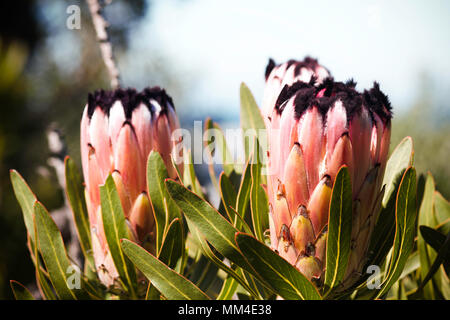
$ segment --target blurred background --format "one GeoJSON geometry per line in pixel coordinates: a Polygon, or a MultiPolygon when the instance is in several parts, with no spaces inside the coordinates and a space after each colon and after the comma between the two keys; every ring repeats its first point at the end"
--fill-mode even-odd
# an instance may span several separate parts
{"type": "MultiPolygon", "coordinates": [[[[337,80],[355,79],[360,90],[370,87],[375,79],[390,97],[394,110],[392,147],[407,135],[412,136],[415,144],[415,164],[420,173],[432,172],[439,190],[446,198],[450,198],[450,103],[450,2],[445,0],[421,1],[272,1],[142,0],[113,0],[104,13],[110,24],[110,34],[124,86],[141,88],[157,85],[166,88],[173,99],[183,128],[192,128],[194,120],[203,120],[209,115],[224,128],[239,128],[239,85],[243,81],[250,87],[257,101],[261,101],[264,82],[264,72],[269,56],[279,63],[291,58],[301,59],[306,55],[312,56],[329,69],[337,80]]],[[[26,284],[33,282],[34,271],[26,246],[26,233],[22,217],[9,180],[9,169],[14,168],[22,174],[50,211],[63,205],[63,192],[58,186],[54,169],[50,166],[46,130],[54,123],[63,133],[70,154],[79,164],[79,121],[88,93],[99,88],[109,89],[109,81],[99,50],[87,7],[83,0],[17,0],[0,2],[0,299],[12,298],[8,280],[14,279],[26,284]],[[72,4],[80,7],[80,29],[69,29],[66,23],[69,16],[67,9],[72,4]]],[[[207,174],[199,167],[199,176],[207,186],[207,174]]]]}

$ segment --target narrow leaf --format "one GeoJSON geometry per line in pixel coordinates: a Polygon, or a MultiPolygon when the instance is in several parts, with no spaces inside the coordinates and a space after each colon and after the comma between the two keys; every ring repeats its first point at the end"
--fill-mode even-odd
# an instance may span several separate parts
{"type": "MultiPolygon", "coordinates": [[[[436,223],[434,211],[435,191],[435,184],[432,176],[429,172],[426,178],[424,192],[421,205],[420,203],[418,222],[418,226],[428,226],[433,228],[436,227],[436,223]]],[[[420,272],[420,277],[422,281],[428,273],[432,263],[436,256],[436,253],[432,251],[431,247],[427,245],[419,229],[417,229],[418,234],[417,245],[420,256],[420,261],[421,265],[420,272]]],[[[435,299],[435,294],[433,284],[429,283],[423,290],[424,297],[427,299],[435,299]]]]}
{"type": "Polygon", "coordinates": [[[62,237],[55,223],[45,208],[37,201],[34,206],[36,229],[39,245],[39,250],[41,254],[48,272],[51,281],[56,293],[60,299],[70,299],[68,300],[84,299],[88,298],[84,290],[69,288],[70,282],[69,276],[71,276],[74,268],[69,261],[62,237]]]}
{"type": "Polygon", "coordinates": [[[182,256],[184,247],[184,239],[181,222],[177,217],[169,226],[168,230],[163,240],[163,242],[158,258],[170,268],[174,269],[176,265],[179,258],[182,256]]]}
{"type": "Polygon", "coordinates": [[[314,285],[307,279],[294,267],[288,262],[273,251],[268,247],[250,235],[240,233],[235,237],[239,247],[246,254],[246,258],[260,276],[274,291],[285,299],[294,300],[300,299],[305,300],[320,300],[321,297],[314,285]]]}
{"type": "Polygon", "coordinates": [[[166,180],[166,186],[172,198],[185,215],[217,250],[223,255],[242,267],[251,269],[236,245],[234,240],[234,234],[239,231],[234,227],[208,203],[198,196],[190,191],[188,189],[172,180],[166,180]]]}
{"type": "Polygon", "coordinates": [[[384,189],[384,193],[382,201],[382,208],[376,223],[370,242],[369,252],[371,253],[367,265],[380,265],[391,248],[393,243],[395,232],[395,204],[400,182],[406,169],[413,164],[413,145],[411,137],[405,137],[399,144],[392,153],[387,162],[383,181],[384,189]]]}
{"type": "Polygon", "coordinates": [[[171,300],[207,300],[209,299],[207,295],[191,282],[171,269],[140,246],[128,240],[124,239],[122,242],[122,248],[126,254],[137,267],[164,296],[171,300]]]}
{"type": "Polygon", "coordinates": [[[235,207],[237,196],[235,189],[227,175],[223,172],[222,172],[219,179],[220,191],[221,199],[229,219],[229,221],[233,222],[235,218],[234,213],[229,207],[235,207]]]}
{"type": "Polygon", "coordinates": [[[387,293],[391,287],[399,278],[407,261],[414,244],[415,226],[417,213],[416,202],[416,176],[415,169],[410,166],[405,173],[401,182],[396,203],[396,227],[393,250],[388,271],[387,276],[377,297],[381,297],[387,293]]]}
{"type": "Polygon", "coordinates": [[[147,179],[148,193],[153,207],[156,225],[156,249],[158,254],[160,251],[164,235],[167,231],[169,225],[173,219],[182,217],[178,209],[169,198],[164,182],[169,176],[165,165],[159,153],[155,151],[152,151],[149,156],[147,166],[147,179]],[[165,201],[167,205],[167,211],[170,216],[166,215],[165,201]]]}
{"type": "Polygon", "coordinates": [[[330,291],[339,285],[345,275],[346,269],[350,254],[352,222],[352,187],[347,166],[342,166],[339,171],[334,182],[330,204],[328,223],[328,231],[326,257],[325,287],[330,291]]]}
{"type": "Polygon", "coordinates": [[[34,298],[27,288],[20,283],[14,280],[11,280],[10,283],[11,288],[13,292],[14,296],[16,300],[35,300],[34,298]]]}
{"type": "Polygon", "coordinates": [[[241,115],[241,127],[243,131],[244,143],[244,147],[246,159],[249,159],[250,151],[250,144],[258,134],[260,130],[265,130],[265,126],[263,118],[254,98],[251,92],[247,86],[242,82],[240,87],[241,115]]]}
{"type": "Polygon", "coordinates": [[[88,214],[87,210],[82,178],[75,164],[71,158],[67,157],[66,156],[65,163],[66,191],[69,202],[72,209],[74,220],[79,238],[81,249],[86,257],[91,249],[91,237],[88,214]]]}
{"type": "Polygon", "coordinates": [[[114,264],[121,279],[125,282],[126,286],[125,290],[129,290],[131,295],[135,295],[136,274],[133,266],[123,253],[120,244],[120,239],[126,238],[130,238],[130,231],[127,225],[120,200],[114,181],[111,175],[109,175],[104,185],[100,187],[100,192],[103,226],[108,245],[114,264]]]}
{"type": "Polygon", "coordinates": [[[10,170],[10,177],[14,192],[17,199],[22,210],[25,224],[27,230],[30,236],[30,240],[34,242],[35,237],[34,222],[33,220],[34,212],[33,206],[36,201],[36,197],[20,174],[14,170],[10,170]]]}

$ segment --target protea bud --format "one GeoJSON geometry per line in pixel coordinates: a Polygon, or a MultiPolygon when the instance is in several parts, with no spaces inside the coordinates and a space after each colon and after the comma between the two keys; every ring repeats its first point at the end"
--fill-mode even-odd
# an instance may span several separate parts
{"type": "Polygon", "coordinates": [[[343,285],[351,285],[364,265],[370,237],[379,211],[382,192],[381,188],[390,142],[391,108],[387,97],[381,92],[376,82],[371,90],[360,93],[355,90],[355,84],[351,81],[344,83],[335,82],[329,78],[317,86],[310,83],[298,82],[284,87],[273,106],[268,123],[269,140],[268,165],[268,193],[270,204],[270,231],[272,248],[310,278],[320,280],[325,266],[328,213],[333,184],[338,171],[342,165],[347,165],[351,177],[354,206],[353,210],[352,249],[343,285]]]}
{"type": "Polygon", "coordinates": [[[101,281],[108,286],[113,284],[118,275],[108,248],[103,228],[100,201],[99,186],[103,184],[110,173],[113,177],[130,230],[131,234],[135,241],[145,245],[151,250],[154,234],[154,217],[151,204],[146,192],[146,164],[149,153],[154,149],[160,153],[172,178],[176,178],[176,171],[172,164],[171,155],[172,149],[176,141],[172,141],[171,137],[172,131],[179,127],[172,100],[163,89],[155,87],[145,89],[141,92],[131,89],[118,89],[114,91],[97,91],[89,96],[81,121],[81,156],[86,187],[85,191],[91,228],[92,242],[95,263],[101,281]]]}
{"type": "Polygon", "coordinates": [[[289,86],[298,81],[308,83],[311,81],[317,84],[321,84],[325,78],[331,77],[328,70],[319,64],[317,60],[307,56],[303,61],[290,60],[277,66],[273,59],[270,59],[265,72],[266,85],[265,87],[262,105],[262,110],[264,118],[267,124],[267,118],[271,116],[273,107],[281,91],[286,85],[289,86]]]}

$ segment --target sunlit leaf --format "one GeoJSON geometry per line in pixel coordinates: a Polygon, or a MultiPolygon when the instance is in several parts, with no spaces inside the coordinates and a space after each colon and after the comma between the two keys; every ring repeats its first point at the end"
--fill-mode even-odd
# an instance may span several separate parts
{"type": "Polygon", "coordinates": [[[345,274],[350,253],[352,222],[352,187],[347,166],[342,166],[337,175],[333,186],[330,204],[328,223],[328,229],[326,257],[325,287],[328,292],[340,284],[345,274]]]}
{"type": "Polygon", "coordinates": [[[209,300],[208,296],[203,292],[194,284],[170,268],[137,244],[127,240],[122,240],[122,248],[126,254],[136,266],[151,282],[165,297],[171,300],[209,300]]]}
{"type": "MultiPolygon", "coordinates": [[[[426,179],[422,202],[420,205],[418,220],[418,228],[423,225],[435,228],[437,221],[435,220],[434,209],[435,187],[434,179],[431,174],[428,172],[426,179]]],[[[431,247],[428,246],[419,230],[418,231],[418,235],[417,244],[420,256],[420,261],[421,265],[420,272],[420,278],[423,280],[428,273],[432,263],[436,256],[436,253],[432,251],[431,247]]],[[[428,283],[423,290],[424,297],[428,299],[434,299],[435,295],[432,283],[428,283]]]]}
{"type": "Polygon", "coordinates": [[[104,185],[100,187],[100,193],[102,217],[105,234],[109,249],[115,266],[120,277],[126,286],[125,290],[129,290],[129,295],[134,296],[135,294],[136,276],[134,267],[131,262],[127,259],[122,250],[120,244],[120,240],[126,238],[130,238],[130,231],[126,222],[124,214],[118,193],[116,189],[115,183],[111,175],[109,175],[104,185]]]}
{"type": "Polygon", "coordinates": [[[247,234],[240,233],[235,237],[239,247],[246,254],[246,258],[260,276],[274,291],[285,299],[294,300],[300,299],[305,300],[320,300],[321,297],[314,285],[294,267],[288,262],[255,238],[247,234]]]}
{"type": "Polygon", "coordinates": [[[169,176],[163,160],[158,152],[152,151],[149,156],[147,164],[147,180],[148,192],[154,212],[156,225],[156,249],[158,254],[161,247],[164,235],[167,231],[167,229],[172,220],[176,218],[181,218],[181,215],[178,209],[171,200],[167,192],[164,182],[169,176]],[[166,205],[167,207],[167,211],[168,215],[166,215],[166,205]]]}
{"type": "Polygon", "coordinates": [[[240,111],[241,127],[243,131],[244,143],[244,147],[246,159],[249,159],[250,153],[250,144],[258,134],[260,130],[265,130],[265,126],[263,118],[254,98],[251,92],[247,86],[243,83],[241,83],[240,90],[240,100],[241,106],[240,111]]]}
{"type": "Polygon", "coordinates": [[[387,162],[383,183],[384,187],[384,193],[382,201],[382,208],[371,237],[369,250],[370,258],[367,265],[380,265],[392,246],[395,232],[395,204],[400,182],[406,169],[413,164],[413,145],[411,137],[405,137],[399,144],[392,153],[387,162]]]}
{"type": "Polygon", "coordinates": [[[224,256],[233,261],[240,266],[246,268],[251,268],[248,264],[236,245],[234,237],[238,230],[233,226],[207,202],[183,186],[172,180],[166,180],[166,186],[172,198],[185,215],[215,248],[224,256]]]}
{"type": "Polygon", "coordinates": [[[11,288],[13,292],[14,296],[16,300],[35,300],[33,296],[25,286],[24,286],[20,283],[14,280],[11,280],[10,283],[11,288]]]}
{"type": "Polygon", "coordinates": [[[48,274],[56,293],[60,299],[67,299],[71,300],[76,299],[87,299],[88,297],[85,291],[80,288],[68,288],[71,284],[69,277],[73,275],[75,269],[71,264],[68,257],[61,234],[52,218],[50,216],[46,209],[37,201],[34,206],[36,229],[39,245],[39,250],[43,258],[48,274]]]}
{"type": "Polygon", "coordinates": [[[91,249],[91,238],[89,222],[89,218],[87,210],[82,178],[74,162],[68,157],[66,157],[65,162],[66,192],[72,211],[74,220],[79,238],[81,249],[86,257],[91,249]]]}
{"type": "Polygon", "coordinates": [[[396,224],[396,228],[393,249],[387,275],[377,296],[377,297],[381,297],[387,293],[393,284],[397,281],[401,274],[414,244],[415,229],[415,225],[417,213],[416,202],[416,176],[415,169],[411,167],[406,170],[401,181],[396,203],[396,214],[395,218],[396,224]]]}

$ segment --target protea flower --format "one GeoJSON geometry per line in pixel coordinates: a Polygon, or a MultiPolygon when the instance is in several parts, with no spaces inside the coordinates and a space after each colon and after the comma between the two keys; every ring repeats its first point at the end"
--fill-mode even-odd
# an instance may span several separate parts
{"type": "Polygon", "coordinates": [[[146,192],[146,164],[149,153],[154,149],[160,153],[165,163],[171,177],[176,178],[176,171],[172,165],[171,158],[172,147],[176,142],[171,140],[171,134],[173,130],[179,127],[172,100],[162,88],[154,87],[138,92],[133,89],[109,91],[97,91],[93,94],[89,94],[88,103],[85,107],[81,122],[81,156],[86,187],[85,192],[91,227],[92,243],[95,263],[101,281],[108,286],[113,284],[118,275],[108,248],[103,228],[100,201],[99,186],[105,183],[106,178],[111,174],[115,182],[121,201],[122,206],[133,237],[135,241],[146,245],[151,251],[154,234],[154,217],[149,199],[146,192]]]}
{"type": "Polygon", "coordinates": [[[343,285],[348,286],[355,282],[366,260],[369,239],[379,212],[382,192],[381,188],[390,142],[391,108],[387,97],[381,92],[376,82],[371,90],[360,93],[355,90],[355,84],[352,80],[344,84],[328,79],[318,86],[309,83],[299,82],[284,87],[273,106],[268,126],[269,139],[268,166],[268,192],[270,204],[270,231],[272,248],[309,278],[319,283],[325,267],[328,211],[333,183],[340,167],[344,165],[348,166],[352,184],[353,203],[352,242],[351,252],[343,285]]]}
{"type": "Polygon", "coordinates": [[[311,81],[317,85],[321,84],[325,78],[331,77],[328,70],[319,64],[317,60],[307,56],[303,61],[290,60],[277,66],[273,59],[270,59],[265,72],[266,85],[265,87],[262,106],[263,115],[267,126],[267,118],[271,116],[273,107],[281,91],[286,85],[290,86],[297,81],[301,81],[307,83],[311,81]]]}

